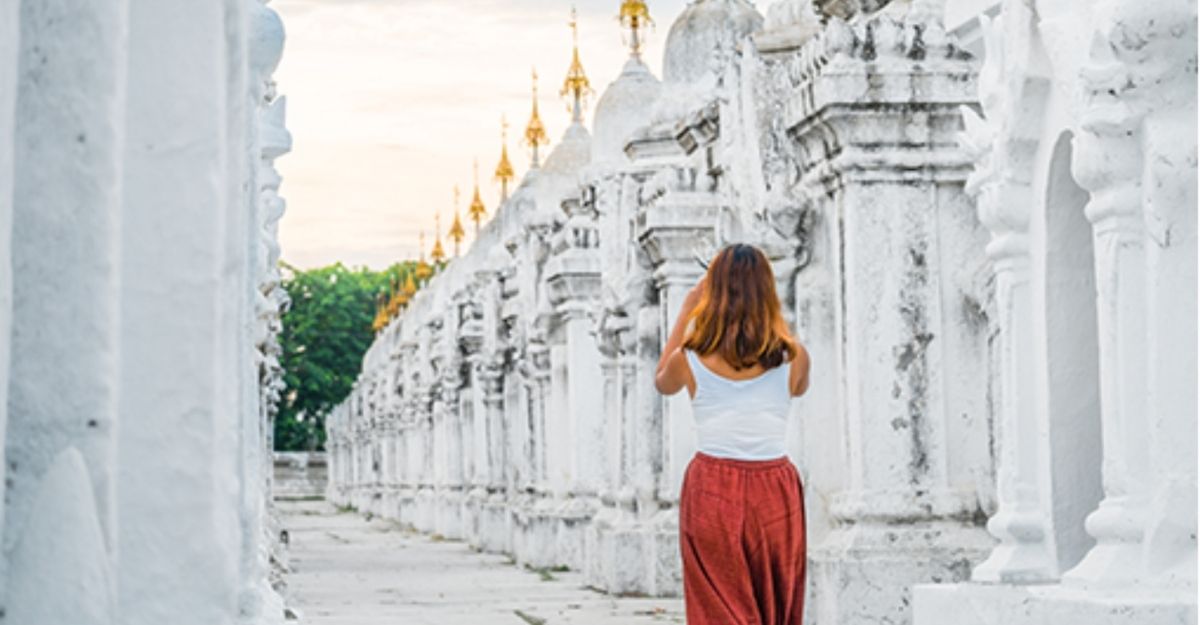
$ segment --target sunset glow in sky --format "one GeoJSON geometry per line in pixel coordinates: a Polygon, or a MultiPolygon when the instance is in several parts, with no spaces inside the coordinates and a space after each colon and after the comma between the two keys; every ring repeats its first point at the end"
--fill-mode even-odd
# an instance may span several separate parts
{"type": "MultiPolygon", "coordinates": [[[[616,16],[621,0],[276,0],[270,5],[282,15],[288,34],[284,57],[275,75],[279,92],[287,97],[288,125],[294,137],[293,152],[277,160],[289,209],[280,226],[284,261],[305,268],[340,262],[377,268],[417,255],[420,230],[427,232],[426,250],[432,243],[435,210],[441,209],[443,232],[452,220],[454,185],[461,186],[463,219],[470,238],[473,228],[464,216],[472,188],[472,160],[478,157],[483,198],[491,215],[499,194],[492,176],[499,154],[501,114],[510,120],[509,150],[519,178],[529,166],[529,151],[517,143],[530,111],[531,66],[536,65],[540,78],[540,109],[554,148],[570,120],[564,99],[558,96],[571,56],[570,10],[577,7],[581,57],[597,96],[618,74],[628,54],[616,16]]],[[[671,23],[686,4],[686,0],[649,0],[656,24],[643,55],[654,72],[659,74],[663,44],[671,23]]]]}

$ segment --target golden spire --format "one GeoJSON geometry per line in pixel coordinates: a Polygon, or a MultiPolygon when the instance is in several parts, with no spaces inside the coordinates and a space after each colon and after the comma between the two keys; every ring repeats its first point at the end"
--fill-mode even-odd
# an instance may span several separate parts
{"type": "Polygon", "coordinates": [[[486,215],[486,208],[481,198],[479,184],[478,163],[478,159],[474,160],[474,189],[473,198],[469,206],[468,211],[469,217],[475,222],[475,235],[478,237],[481,219],[486,215]]]}
{"type": "Polygon", "coordinates": [[[532,149],[532,160],[531,169],[536,169],[540,167],[539,154],[539,146],[549,145],[549,140],[545,128],[538,111],[538,104],[537,73],[535,68],[532,73],[533,86],[532,95],[532,113],[526,128],[524,138],[525,145],[532,149]]]}
{"type": "MultiPolygon", "coordinates": [[[[405,306],[411,299],[416,290],[410,291],[406,288],[407,283],[401,287],[402,281],[398,272],[394,285],[394,291],[395,295],[393,296],[399,307],[405,306]]],[[[412,278],[412,273],[410,269],[406,274],[410,282],[412,278]]]]}
{"type": "Polygon", "coordinates": [[[411,271],[407,273],[406,279],[403,286],[403,293],[410,297],[417,291],[413,276],[413,274],[411,271]]]}
{"type": "Polygon", "coordinates": [[[440,210],[435,217],[435,242],[431,253],[431,257],[434,263],[441,263],[445,258],[445,254],[440,237],[440,210]]]}
{"type": "Polygon", "coordinates": [[[377,295],[376,302],[376,314],[373,320],[372,325],[373,331],[378,332],[386,326],[388,319],[386,315],[387,297],[387,293],[381,292],[377,295]]]}
{"type": "Polygon", "coordinates": [[[508,156],[507,149],[507,136],[508,122],[502,114],[501,124],[502,128],[502,151],[499,164],[496,166],[495,177],[501,184],[501,202],[507,201],[508,196],[508,184],[514,178],[515,173],[508,156]]]}
{"type": "Polygon", "coordinates": [[[620,10],[619,19],[622,27],[629,30],[628,44],[631,50],[631,57],[640,58],[641,50],[643,43],[643,29],[654,24],[646,4],[643,0],[623,0],[620,10]]]}
{"type": "Polygon", "coordinates": [[[454,243],[454,256],[459,257],[459,247],[462,240],[465,237],[465,233],[459,217],[459,210],[460,192],[457,184],[454,188],[454,220],[448,232],[448,236],[454,243]]]}
{"type": "Polygon", "coordinates": [[[425,242],[425,233],[422,229],[420,233],[420,258],[415,270],[417,280],[423,281],[429,278],[432,274],[432,270],[428,263],[426,262],[424,248],[425,242]]]}
{"type": "Polygon", "coordinates": [[[594,93],[580,60],[578,42],[578,31],[577,12],[572,6],[571,19],[568,24],[571,28],[573,40],[573,56],[567,75],[560,93],[563,98],[570,97],[571,101],[569,108],[572,114],[572,123],[582,123],[582,113],[585,99],[594,93]]]}

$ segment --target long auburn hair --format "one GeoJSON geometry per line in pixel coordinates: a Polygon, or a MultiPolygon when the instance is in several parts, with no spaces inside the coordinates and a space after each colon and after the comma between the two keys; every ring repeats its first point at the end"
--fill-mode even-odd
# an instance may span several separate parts
{"type": "Polygon", "coordinates": [[[752,245],[738,243],[730,245],[721,250],[709,265],[699,301],[689,316],[691,324],[682,345],[702,356],[717,352],[737,371],[759,364],[765,369],[772,369],[792,359],[800,351],[783,318],[772,269],[765,255],[752,245]]]}

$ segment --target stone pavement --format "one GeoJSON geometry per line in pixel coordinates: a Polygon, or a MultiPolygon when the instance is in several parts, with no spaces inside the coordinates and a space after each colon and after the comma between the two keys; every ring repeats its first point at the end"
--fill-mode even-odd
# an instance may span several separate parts
{"type": "Polygon", "coordinates": [[[631,625],[684,622],[681,599],[617,598],[590,590],[583,585],[582,575],[576,572],[541,571],[518,568],[508,556],[477,553],[463,542],[443,541],[402,528],[394,522],[378,519],[368,520],[353,511],[340,511],[324,501],[279,501],[282,523],[289,533],[291,573],[289,583],[291,599],[306,625],[631,625]]]}

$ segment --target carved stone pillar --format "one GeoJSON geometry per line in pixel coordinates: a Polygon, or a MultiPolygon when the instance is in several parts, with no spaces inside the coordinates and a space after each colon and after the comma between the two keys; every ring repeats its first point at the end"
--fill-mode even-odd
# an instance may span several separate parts
{"type": "MultiPolygon", "coordinates": [[[[652,278],[658,294],[656,319],[639,318],[639,332],[643,330],[642,324],[652,323],[656,326],[653,335],[664,339],[668,336],[688,292],[705,271],[696,259],[697,255],[713,248],[714,234],[713,228],[718,212],[718,201],[710,180],[696,168],[688,165],[673,165],[664,169],[647,183],[644,190],[644,204],[637,215],[636,230],[639,244],[644,250],[653,268],[652,278]]],[[[660,404],[662,412],[661,453],[656,492],[657,505],[662,507],[654,514],[652,537],[649,551],[651,592],[658,595],[675,593],[681,585],[681,566],[678,548],[678,522],[677,505],[684,472],[696,449],[696,436],[689,397],[683,392],[663,399],[651,385],[661,345],[656,345],[653,350],[654,362],[645,361],[646,367],[638,377],[660,404]]]]}
{"type": "Polygon", "coordinates": [[[783,122],[797,144],[799,159],[798,195],[809,198],[822,221],[835,229],[837,302],[835,329],[840,347],[834,369],[839,372],[839,418],[845,435],[845,483],[828,504],[833,528],[810,552],[815,620],[846,625],[909,620],[910,588],[916,582],[964,578],[964,563],[980,557],[990,543],[976,521],[978,499],[969,476],[981,460],[962,449],[986,450],[987,387],[959,383],[984,376],[986,326],[970,315],[969,294],[957,290],[957,272],[975,262],[984,241],[962,188],[969,162],[955,146],[960,106],[973,100],[973,67],[968,57],[948,42],[938,22],[898,22],[883,14],[848,23],[830,18],[825,30],[790,61],[793,95],[784,103],[783,122]],[[979,427],[958,428],[965,418],[979,427]]]}
{"type": "Polygon", "coordinates": [[[504,404],[503,386],[504,382],[503,370],[497,364],[490,364],[481,369],[480,380],[483,387],[482,405],[486,429],[486,461],[488,465],[486,488],[487,497],[482,514],[480,548],[486,551],[498,552],[510,549],[507,507],[508,497],[505,482],[505,472],[508,464],[505,441],[504,404]]]}
{"type": "Polygon", "coordinates": [[[591,315],[600,286],[600,265],[595,207],[572,197],[561,204],[567,217],[556,235],[543,273],[548,300],[553,309],[557,351],[561,358],[553,367],[560,374],[563,414],[550,414],[563,428],[559,443],[567,453],[561,468],[566,478],[566,501],[555,511],[558,518],[556,560],[577,570],[584,567],[584,526],[598,508],[604,473],[604,420],[601,378],[601,355],[592,334],[593,322],[591,315]]]}
{"type": "MultiPolygon", "coordinates": [[[[714,238],[713,226],[718,212],[717,196],[701,180],[702,174],[694,167],[681,165],[667,168],[647,184],[648,204],[638,213],[637,232],[639,244],[645,249],[653,268],[653,280],[659,294],[659,334],[666,338],[673,326],[684,298],[703,274],[704,269],[696,260],[698,250],[712,249],[714,238]]],[[[686,394],[682,393],[663,399],[663,480],[659,482],[657,496],[664,502],[677,502],[684,470],[695,451],[696,444],[690,401],[686,394]]]]}
{"type": "Polygon", "coordinates": [[[1146,118],[1144,126],[1145,149],[1149,156],[1143,178],[1146,182],[1144,217],[1152,245],[1148,245],[1148,319],[1150,360],[1147,375],[1152,481],[1144,542],[1145,575],[1152,586],[1170,588],[1190,602],[1196,598],[1197,456],[1196,351],[1178,347],[1196,344],[1197,292],[1197,194],[1196,144],[1197,34],[1196,3],[1184,2],[1161,3],[1149,10],[1139,6],[1131,15],[1155,26],[1146,72],[1153,77],[1155,105],[1146,118]]]}
{"type": "Polygon", "coordinates": [[[1037,119],[1016,119],[1014,111],[1037,111],[1048,87],[1046,80],[1026,75],[1031,45],[1026,43],[1033,16],[1028,8],[1010,4],[997,25],[983,18],[987,57],[980,94],[986,119],[981,118],[968,107],[962,109],[967,130],[962,139],[977,159],[976,169],[967,183],[966,191],[976,196],[979,219],[992,235],[986,250],[995,276],[996,323],[999,329],[999,412],[998,509],[988,522],[989,532],[1000,541],[987,560],[975,568],[972,578],[977,581],[1019,583],[1051,581],[1060,574],[1050,536],[1050,516],[1042,503],[1050,498],[1042,485],[1043,467],[1048,466],[1041,439],[1045,434],[1038,420],[1037,360],[1040,353],[1035,342],[1031,272],[1030,223],[1036,203],[1031,190],[1033,160],[1038,147],[1040,125],[1037,119]],[[1020,85],[1020,91],[1011,92],[1012,84],[1020,85]]]}
{"type": "Polygon", "coordinates": [[[1147,220],[1147,189],[1142,188],[1149,159],[1158,155],[1146,154],[1144,117],[1155,105],[1152,99],[1163,79],[1144,64],[1164,48],[1192,52],[1188,44],[1163,46],[1163,40],[1177,37],[1176,28],[1190,31],[1194,40],[1194,12],[1178,5],[1176,14],[1157,6],[1147,14],[1145,4],[1115,0],[1100,5],[1089,57],[1083,71],[1084,109],[1075,143],[1073,173],[1080,184],[1092,194],[1085,210],[1094,232],[1100,360],[1104,500],[1087,519],[1086,528],[1097,543],[1080,564],[1063,577],[1069,584],[1126,585],[1146,575],[1143,559],[1151,493],[1156,481],[1152,468],[1149,371],[1157,359],[1149,339],[1161,330],[1149,327],[1147,300],[1153,292],[1147,274],[1148,246],[1167,244],[1153,239],[1147,225],[1159,226],[1161,222],[1147,220]]]}

